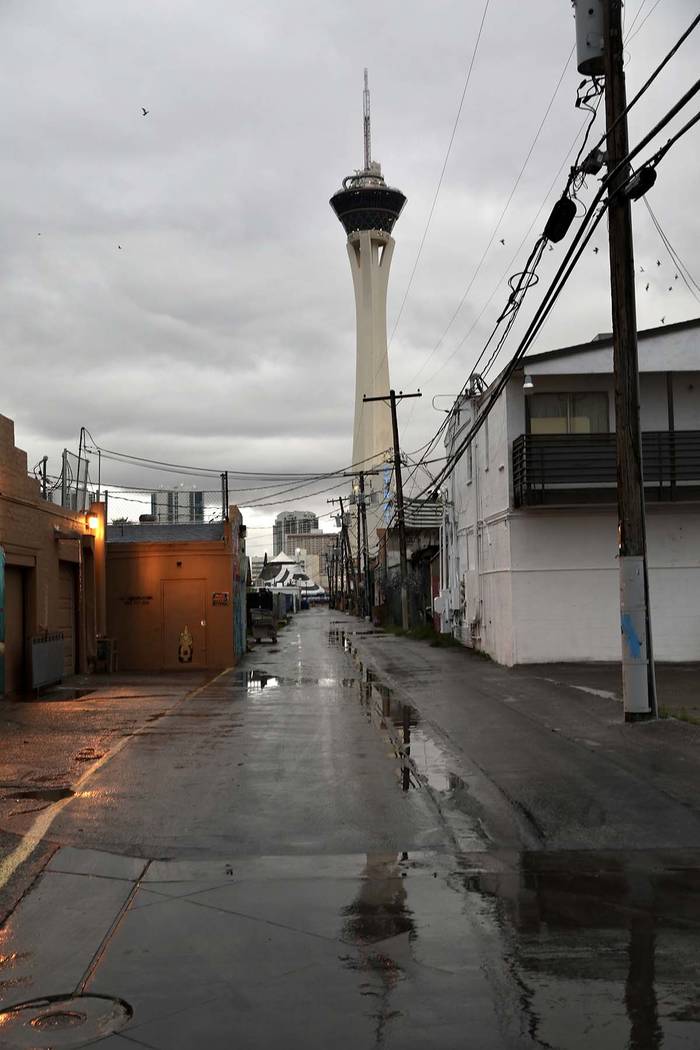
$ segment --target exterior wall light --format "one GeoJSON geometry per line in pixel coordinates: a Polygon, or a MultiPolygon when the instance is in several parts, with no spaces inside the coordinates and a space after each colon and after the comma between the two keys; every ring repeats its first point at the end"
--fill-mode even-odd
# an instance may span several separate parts
{"type": "Polygon", "coordinates": [[[87,514],[86,517],[86,524],[88,529],[92,531],[96,531],[99,526],[99,517],[94,514],[87,514]]]}
{"type": "Polygon", "coordinates": [[[531,392],[534,388],[534,383],[531,375],[525,373],[523,384],[523,390],[527,393],[531,392]]]}

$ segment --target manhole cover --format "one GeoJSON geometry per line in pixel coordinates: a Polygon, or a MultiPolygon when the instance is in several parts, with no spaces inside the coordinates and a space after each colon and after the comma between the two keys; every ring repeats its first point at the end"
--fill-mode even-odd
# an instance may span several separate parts
{"type": "Polygon", "coordinates": [[[58,996],[32,1000],[19,1004],[0,1012],[0,1030],[2,1034],[2,1046],[8,1050],[58,1050],[81,1047],[121,1030],[131,1018],[133,1011],[125,1001],[97,995],[82,995],[78,996],[58,996]]]}
{"type": "Polygon", "coordinates": [[[34,1028],[41,1030],[50,1030],[74,1027],[82,1025],[87,1021],[87,1014],[78,1011],[54,1010],[33,1018],[29,1023],[34,1028]]]}

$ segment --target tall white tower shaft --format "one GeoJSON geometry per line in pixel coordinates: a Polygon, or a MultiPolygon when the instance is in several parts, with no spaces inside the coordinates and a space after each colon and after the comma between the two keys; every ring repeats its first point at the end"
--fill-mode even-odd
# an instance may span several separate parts
{"type": "MultiPolygon", "coordinates": [[[[400,191],[386,185],[378,162],[371,159],[370,102],[367,73],[365,69],[363,104],[364,168],[343,179],[342,187],[329,202],[348,234],[347,247],[353,280],[356,310],[356,370],[353,457],[354,470],[371,470],[391,459],[393,444],[390,408],[384,402],[364,403],[362,398],[388,394],[390,388],[386,320],[388,279],[395,242],[390,234],[407,198],[400,191]]],[[[376,545],[376,527],[381,523],[382,507],[372,503],[368,509],[369,547],[376,545]]],[[[372,486],[373,491],[383,493],[384,480],[374,476],[372,486]]]]}
{"type": "Polygon", "coordinates": [[[363,403],[363,398],[388,392],[390,386],[388,361],[386,320],[388,279],[395,242],[389,234],[380,230],[363,230],[349,234],[347,245],[354,287],[356,310],[356,372],[352,462],[358,466],[354,469],[371,469],[376,463],[385,462],[392,449],[392,428],[389,406],[383,402],[363,403]]]}

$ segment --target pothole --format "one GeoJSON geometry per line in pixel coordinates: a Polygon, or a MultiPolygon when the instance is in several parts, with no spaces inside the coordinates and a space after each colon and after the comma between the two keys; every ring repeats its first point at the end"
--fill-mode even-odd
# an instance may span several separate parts
{"type": "Polygon", "coordinates": [[[2,797],[13,801],[28,800],[44,802],[55,802],[74,796],[74,791],[68,787],[61,787],[45,788],[39,787],[25,788],[21,787],[9,789],[5,788],[5,792],[2,797]]]}
{"type": "Polygon", "coordinates": [[[129,1021],[133,1015],[133,1009],[123,1000],[104,996],[84,995],[47,997],[23,1002],[0,1012],[0,1030],[2,1034],[2,1046],[8,1050],[67,1050],[83,1046],[120,1031],[129,1021]]]}
{"type": "Polygon", "coordinates": [[[44,692],[39,692],[37,699],[41,702],[62,702],[82,699],[87,696],[91,696],[95,693],[94,689],[63,687],[57,687],[44,692]]]}

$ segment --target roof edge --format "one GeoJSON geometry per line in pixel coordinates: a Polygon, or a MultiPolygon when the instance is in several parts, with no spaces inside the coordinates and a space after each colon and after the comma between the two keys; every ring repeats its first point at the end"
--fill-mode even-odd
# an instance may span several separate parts
{"type": "MultiPolygon", "coordinates": [[[[586,342],[542,352],[537,354],[526,355],[521,359],[522,363],[533,362],[550,359],[557,356],[564,356],[602,347],[612,346],[613,340],[612,335],[604,338],[590,340],[586,342]]],[[[638,339],[644,339],[654,335],[700,327],[700,317],[688,320],[638,331],[637,335],[638,339]]]]}

